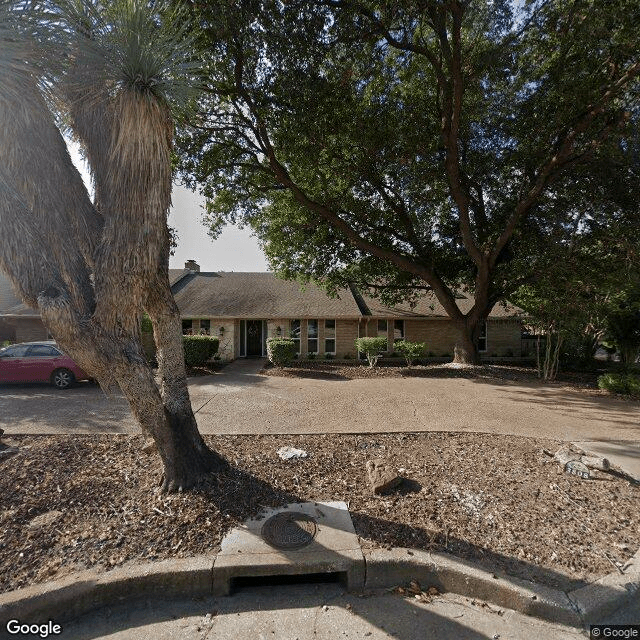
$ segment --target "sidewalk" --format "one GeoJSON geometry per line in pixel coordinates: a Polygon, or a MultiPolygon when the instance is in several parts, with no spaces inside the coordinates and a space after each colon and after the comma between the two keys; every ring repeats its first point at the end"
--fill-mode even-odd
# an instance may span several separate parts
{"type": "Polygon", "coordinates": [[[551,624],[491,605],[472,604],[472,600],[453,594],[441,595],[426,603],[384,592],[363,597],[346,593],[337,585],[328,584],[246,588],[232,597],[201,600],[150,601],[134,605],[125,604],[86,615],[72,623],[65,625],[61,637],[66,640],[196,640],[334,640],[353,638],[376,640],[392,638],[399,640],[474,640],[498,638],[502,640],[575,640],[586,637],[578,630],[551,624]]]}

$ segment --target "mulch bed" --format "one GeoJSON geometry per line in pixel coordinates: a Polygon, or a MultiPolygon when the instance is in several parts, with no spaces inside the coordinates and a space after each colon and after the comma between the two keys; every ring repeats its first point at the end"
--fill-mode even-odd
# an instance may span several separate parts
{"type": "Polygon", "coordinates": [[[0,458],[0,591],[12,590],[90,567],[106,569],[132,562],[215,553],[225,532],[265,507],[306,500],[347,502],[363,546],[394,547],[443,550],[480,563],[490,569],[570,589],[621,567],[640,547],[640,488],[619,477],[603,474],[591,481],[559,473],[557,465],[541,452],[545,448],[555,451],[560,442],[480,434],[427,433],[403,434],[276,436],[205,436],[208,443],[229,461],[229,468],[190,493],[163,496],[153,492],[161,473],[159,457],[141,453],[141,436],[12,436],[5,441],[20,448],[18,455],[0,458]],[[365,462],[374,458],[385,459],[407,479],[390,495],[374,496],[367,483],[365,462]],[[309,458],[284,462],[275,453],[283,445],[307,450],[309,458]]]}
{"type": "MultiPolygon", "coordinates": [[[[359,362],[334,362],[307,360],[295,362],[286,367],[275,367],[268,363],[261,373],[268,376],[309,378],[333,380],[349,380],[365,378],[408,377],[435,378],[479,378],[489,380],[521,382],[540,382],[536,368],[522,364],[504,363],[495,363],[478,366],[457,366],[452,363],[426,364],[413,365],[410,369],[403,362],[383,361],[373,368],[359,362]]],[[[597,369],[590,371],[559,371],[556,381],[545,383],[553,386],[588,392],[597,395],[615,395],[607,391],[599,389],[597,383],[598,376],[610,369],[597,369]]]]}

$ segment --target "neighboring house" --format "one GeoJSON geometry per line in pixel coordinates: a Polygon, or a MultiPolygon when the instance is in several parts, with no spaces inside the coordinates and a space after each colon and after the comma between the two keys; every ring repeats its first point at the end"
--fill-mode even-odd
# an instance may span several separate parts
{"type": "MultiPolygon", "coordinates": [[[[222,359],[231,360],[241,357],[260,357],[266,355],[266,340],[273,337],[291,337],[298,342],[300,355],[305,358],[309,353],[330,354],[338,358],[357,357],[354,340],[362,336],[385,336],[391,352],[396,339],[426,342],[428,355],[452,357],[457,335],[452,322],[434,296],[426,294],[413,309],[408,305],[399,305],[390,308],[352,288],[340,290],[338,298],[331,298],[320,288],[312,284],[301,286],[298,282],[282,280],[267,272],[201,272],[197,262],[187,261],[184,269],[169,269],[170,282],[182,317],[183,333],[205,333],[220,338],[219,354],[222,359]]],[[[0,273],[0,339],[19,342],[45,339],[50,337],[37,312],[29,308],[16,297],[7,278],[0,273]]],[[[479,343],[481,353],[487,356],[521,356],[521,310],[511,306],[496,305],[483,328],[479,343]]],[[[472,300],[464,297],[457,301],[464,313],[471,308],[472,300]]]]}
{"type": "Polygon", "coordinates": [[[14,342],[25,342],[49,339],[50,335],[42,322],[38,313],[23,303],[15,293],[12,284],[4,273],[0,272],[0,342],[7,340],[14,342]]]}
{"type": "MultiPolygon", "coordinates": [[[[415,308],[403,304],[389,309],[373,298],[361,295],[355,288],[340,290],[338,298],[331,298],[320,288],[312,284],[302,286],[297,282],[278,279],[272,273],[218,272],[201,272],[196,262],[188,261],[184,270],[169,270],[174,293],[182,317],[184,333],[206,333],[220,338],[219,355],[227,361],[240,357],[258,357],[266,355],[266,339],[279,336],[291,337],[299,343],[299,352],[303,358],[310,353],[329,354],[339,358],[356,357],[355,338],[363,336],[386,336],[391,351],[397,339],[426,342],[428,353],[437,356],[452,355],[457,336],[454,326],[435,297],[426,295],[415,308]]],[[[521,322],[516,307],[497,305],[484,325],[479,346],[482,353],[488,356],[521,356],[521,322]]],[[[457,303],[465,313],[473,304],[471,299],[461,298],[457,303]]]]}

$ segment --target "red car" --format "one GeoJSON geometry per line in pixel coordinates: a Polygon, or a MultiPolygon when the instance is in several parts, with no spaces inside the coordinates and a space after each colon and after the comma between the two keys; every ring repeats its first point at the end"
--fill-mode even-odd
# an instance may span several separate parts
{"type": "Polygon", "coordinates": [[[71,358],[60,351],[54,341],[16,344],[0,349],[0,383],[41,382],[49,382],[59,389],[67,389],[77,380],[89,379],[87,375],[71,358]]]}

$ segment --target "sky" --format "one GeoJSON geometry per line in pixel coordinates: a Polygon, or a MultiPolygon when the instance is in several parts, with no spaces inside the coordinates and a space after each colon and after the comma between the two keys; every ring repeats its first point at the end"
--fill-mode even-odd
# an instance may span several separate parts
{"type": "MultiPolygon", "coordinates": [[[[182,268],[187,260],[195,260],[200,266],[202,271],[268,271],[268,266],[265,257],[259,246],[257,239],[253,237],[248,229],[241,229],[228,225],[214,242],[207,234],[207,230],[201,221],[204,203],[203,197],[178,184],[174,184],[172,195],[172,204],[168,221],[169,225],[177,231],[178,245],[170,261],[170,268],[182,268]]],[[[81,173],[86,185],[90,185],[90,179],[87,165],[82,158],[78,148],[73,142],[67,141],[72,160],[81,173]]]]}

